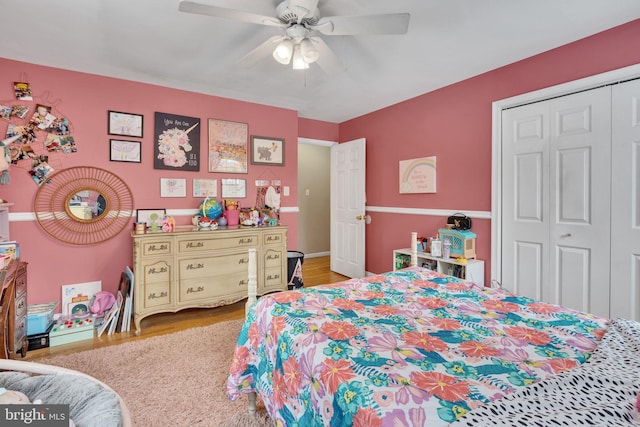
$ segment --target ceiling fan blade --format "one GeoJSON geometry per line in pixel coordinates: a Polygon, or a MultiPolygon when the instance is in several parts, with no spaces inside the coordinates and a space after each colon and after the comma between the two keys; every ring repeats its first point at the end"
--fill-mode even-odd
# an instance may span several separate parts
{"type": "Polygon", "coordinates": [[[271,55],[279,42],[285,37],[281,35],[277,35],[271,37],[257,47],[241,58],[237,63],[243,67],[252,67],[258,62],[264,58],[271,55]]]}
{"type": "Polygon", "coordinates": [[[319,54],[319,59],[315,62],[328,76],[334,76],[346,70],[343,64],[330,47],[319,37],[311,37],[319,54]]]}
{"type": "Polygon", "coordinates": [[[321,18],[316,25],[310,25],[307,27],[326,35],[349,35],[372,34],[405,34],[408,30],[410,18],[410,14],[406,13],[399,13],[397,14],[387,14],[363,16],[337,16],[321,18]]]}
{"type": "Polygon", "coordinates": [[[215,6],[187,0],[181,0],[179,4],[179,10],[183,12],[212,16],[232,20],[263,25],[285,28],[287,25],[283,23],[275,17],[266,16],[243,11],[215,6]]]}

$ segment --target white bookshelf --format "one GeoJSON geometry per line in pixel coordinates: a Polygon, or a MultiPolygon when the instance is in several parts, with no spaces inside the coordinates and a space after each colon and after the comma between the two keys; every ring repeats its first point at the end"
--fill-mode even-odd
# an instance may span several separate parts
{"type": "MultiPolygon", "coordinates": [[[[471,281],[481,286],[484,286],[484,260],[467,259],[466,263],[458,261],[456,258],[445,259],[441,257],[434,257],[426,252],[417,252],[417,265],[429,268],[441,273],[454,276],[471,281]]],[[[408,247],[403,249],[397,249],[393,251],[393,262],[394,270],[400,269],[410,265],[411,251],[408,247]]]]}
{"type": "Polygon", "coordinates": [[[0,203],[0,241],[10,241],[9,220],[9,209],[14,203],[0,203]]]}

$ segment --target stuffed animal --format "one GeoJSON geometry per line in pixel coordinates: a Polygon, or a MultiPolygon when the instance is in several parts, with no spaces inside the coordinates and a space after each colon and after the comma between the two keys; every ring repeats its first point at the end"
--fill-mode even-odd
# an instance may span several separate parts
{"type": "Polygon", "coordinates": [[[31,403],[28,397],[24,393],[17,391],[12,390],[8,390],[4,388],[0,388],[0,404],[29,404],[31,403]]]}
{"type": "MultiPolygon", "coordinates": [[[[23,393],[18,391],[12,390],[8,390],[5,388],[0,387],[0,404],[6,404],[27,405],[31,403],[28,397],[23,393]]],[[[69,427],[76,427],[75,423],[69,418],[69,427]]],[[[38,405],[42,404],[42,401],[38,399],[33,402],[33,404],[38,405]]]]}

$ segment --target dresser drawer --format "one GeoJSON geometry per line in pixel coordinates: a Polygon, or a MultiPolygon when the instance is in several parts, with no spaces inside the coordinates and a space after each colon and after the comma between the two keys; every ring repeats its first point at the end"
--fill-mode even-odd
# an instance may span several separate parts
{"type": "Polygon", "coordinates": [[[162,239],[150,241],[142,241],[142,252],[144,256],[161,255],[167,255],[172,253],[172,243],[171,239],[165,239],[162,239]]]}
{"type": "Polygon", "coordinates": [[[160,283],[169,283],[171,279],[171,262],[166,260],[159,260],[155,262],[151,260],[146,260],[145,264],[142,266],[143,270],[143,277],[142,279],[145,284],[160,283]]]}
{"type": "Polygon", "coordinates": [[[144,308],[151,308],[171,304],[170,285],[168,282],[166,283],[145,284],[143,297],[145,298],[143,302],[144,308]]]}
{"type": "Polygon", "coordinates": [[[212,277],[207,277],[184,279],[179,281],[179,302],[191,302],[223,297],[235,297],[239,299],[246,296],[248,287],[248,277],[246,272],[228,272],[212,277]]]}
{"type": "Polygon", "coordinates": [[[186,238],[178,240],[178,252],[181,253],[205,252],[215,250],[255,247],[259,244],[258,234],[244,234],[239,235],[210,238],[186,238]]]}
{"type": "Polygon", "coordinates": [[[20,351],[27,332],[26,327],[27,321],[26,316],[24,316],[15,320],[14,339],[14,348],[16,353],[20,351]]]}
{"type": "Polygon", "coordinates": [[[266,249],[263,254],[264,264],[264,268],[274,267],[278,267],[282,266],[286,259],[285,254],[285,249],[266,249]]]}
{"type": "Polygon", "coordinates": [[[281,285],[286,282],[286,278],[284,275],[283,268],[279,267],[273,267],[269,268],[264,268],[264,288],[279,287],[277,286],[281,285]]]}
{"type": "Polygon", "coordinates": [[[18,295],[26,295],[27,285],[27,275],[26,268],[21,268],[18,269],[15,281],[15,293],[18,297],[18,295]]]}
{"type": "Polygon", "coordinates": [[[284,231],[280,230],[276,230],[272,231],[265,231],[263,234],[263,245],[271,245],[282,244],[285,240],[285,236],[284,231]]]}
{"type": "Polygon", "coordinates": [[[15,301],[15,317],[17,318],[21,317],[25,317],[27,312],[27,297],[26,293],[21,293],[23,294],[19,295],[16,294],[15,301]]]}
{"type": "Polygon", "coordinates": [[[197,257],[178,260],[178,270],[179,280],[204,277],[214,277],[231,273],[239,272],[248,275],[248,264],[249,262],[248,253],[236,253],[217,256],[197,257]]]}

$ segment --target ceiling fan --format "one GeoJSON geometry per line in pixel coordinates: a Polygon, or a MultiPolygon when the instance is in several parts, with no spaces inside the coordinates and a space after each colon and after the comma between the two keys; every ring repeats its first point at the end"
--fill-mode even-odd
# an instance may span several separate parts
{"type": "Polygon", "coordinates": [[[394,34],[405,34],[408,30],[410,14],[404,13],[352,16],[336,16],[322,17],[318,7],[319,0],[283,0],[276,5],[275,16],[269,16],[211,5],[189,0],[180,0],[179,11],[280,28],[284,33],[270,38],[244,57],[242,62],[254,63],[271,52],[276,61],[285,65],[292,64],[293,69],[307,69],[311,63],[315,63],[328,74],[335,74],[343,68],[341,62],[319,35],[329,36],[333,35],[394,34]]]}

